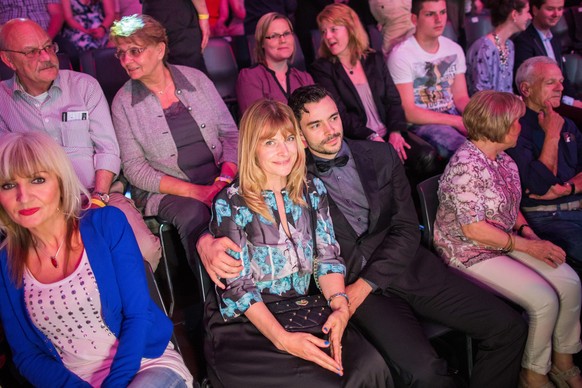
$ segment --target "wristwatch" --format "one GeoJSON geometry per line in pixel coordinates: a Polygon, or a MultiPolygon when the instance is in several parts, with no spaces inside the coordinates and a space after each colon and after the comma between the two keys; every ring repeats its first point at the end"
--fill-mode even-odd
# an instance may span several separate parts
{"type": "Polygon", "coordinates": [[[93,196],[97,196],[104,204],[108,204],[110,197],[108,193],[97,192],[93,192],[92,195],[93,196]]]}

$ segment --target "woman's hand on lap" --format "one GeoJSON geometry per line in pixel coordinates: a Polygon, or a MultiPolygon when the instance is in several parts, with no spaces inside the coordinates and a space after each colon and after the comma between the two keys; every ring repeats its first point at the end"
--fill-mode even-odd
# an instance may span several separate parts
{"type": "Polygon", "coordinates": [[[326,369],[331,371],[336,374],[343,375],[343,369],[340,363],[328,355],[322,350],[319,348],[327,348],[330,346],[330,342],[307,333],[292,333],[288,332],[281,340],[279,349],[295,356],[315,363],[326,369]]]}

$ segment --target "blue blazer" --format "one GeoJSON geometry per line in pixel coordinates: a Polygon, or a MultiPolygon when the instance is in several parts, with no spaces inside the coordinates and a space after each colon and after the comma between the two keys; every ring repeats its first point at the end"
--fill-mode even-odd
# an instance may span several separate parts
{"type": "MultiPolygon", "coordinates": [[[[142,357],[153,358],[161,356],[168,344],[173,330],[173,324],[149,296],[142,257],[131,229],[123,213],[113,206],[85,212],[80,221],[80,232],[100,293],[103,319],[111,331],[119,340],[119,345],[112,364],[110,373],[103,383],[103,387],[124,387],[128,385],[139,369],[142,357]]],[[[14,362],[23,376],[36,387],[85,387],[90,385],[65,367],[50,340],[36,328],[30,319],[25,305],[23,287],[17,288],[10,278],[7,268],[7,254],[4,248],[0,253],[0,315],[5,332],[14,356],[14,362]]]]}

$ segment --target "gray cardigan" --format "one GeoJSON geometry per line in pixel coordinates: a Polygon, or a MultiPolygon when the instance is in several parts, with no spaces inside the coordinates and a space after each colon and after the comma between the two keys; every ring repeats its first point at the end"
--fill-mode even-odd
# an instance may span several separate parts
{"type": "MultiPolygon", "coordinates": [[[[139,81],[130,79],[117,93],[112,104],[113,121],[120,148],[123,172],[130,183],[137,188],[149,192],[145,206],[145,215],[157,215],[159,204],[164,195],[159,192],[162,176],[167,175],[187,181],[189,177],[178,167],[178,152],[158,98],[139,81]]],[[[200,71],[190,67],[168,65],[176,88],[175,95],[188,109],[200,128],[201,133],[218,166],[225,162],[237,163],[238,129],[231,115],[212,82],[200,71]]]]}

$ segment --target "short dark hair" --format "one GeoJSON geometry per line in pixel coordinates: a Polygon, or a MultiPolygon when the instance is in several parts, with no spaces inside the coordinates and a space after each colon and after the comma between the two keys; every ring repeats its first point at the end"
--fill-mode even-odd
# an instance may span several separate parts
{"type": "Polygon", "coordinates": [[[534,6],[539,9],[540,9],[543,4],[545,4],[546,0],[530,0],[530,11],[531,13],[534,6]]]}
{"type": "Polygon", "coordinates": [[[416,15],[417,16],[419,15],[420,11],[422,8],[423,3],[431,1],[435,2],[442,1],[440,0],[412,0],[411,11],[411,13],[416,15]]]}
{"type": "Polygon", "coordinates": [[[487,0],[487,8],[490,9],[491,15],[491,22],[494,27],[498,26],[505,22],[509,17],[513,10],[520,12],[524,9],[527,3],[527,0],[487,0]]]}
{"type": "Polygon", "coordinates": [[[289,99],[288,104],[291,108],[298,122],[300,122],[303,112],[310,113],[305,109],[305,105],[309,103],[315,103],[320,101],[327,97],[331,98],[335,101],[331,94],[325,88],[320,85],[312,85],[302,86],[294,91],[289,99]]]}

